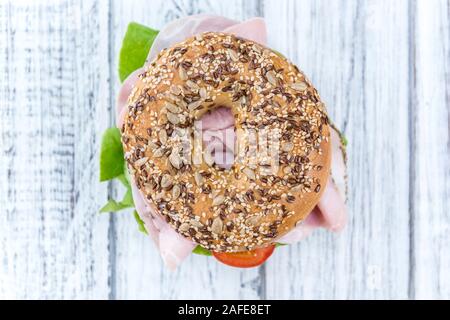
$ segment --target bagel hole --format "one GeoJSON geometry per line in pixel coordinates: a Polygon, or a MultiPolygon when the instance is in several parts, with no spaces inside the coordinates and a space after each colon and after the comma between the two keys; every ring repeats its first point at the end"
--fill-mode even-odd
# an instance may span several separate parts
{"type": "Polygon", "coordinates": [[[202,126],[202,136],[204,152],[209,152],[213,159],[216,165],[223,169],[228,170],[231,168],[234,163],[234,154],[236,134],[235,133],[235,122],[233,114],[230,108],[226,106],[220,105],[204,114],[200,119],[202,126]]]}

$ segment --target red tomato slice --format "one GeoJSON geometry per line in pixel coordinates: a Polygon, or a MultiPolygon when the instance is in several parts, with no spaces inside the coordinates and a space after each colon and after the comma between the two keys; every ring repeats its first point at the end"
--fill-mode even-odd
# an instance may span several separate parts
{"type": "Polygon", "coordinates": [[[249,268],[258,266],[265,262],[272,254],[275,248],[274,244],[270,246],[249,251],[239,252],[234,253],[212,252],[213,256],[218,260],[223,263],[230,266],[242,268],[249,268]]]}

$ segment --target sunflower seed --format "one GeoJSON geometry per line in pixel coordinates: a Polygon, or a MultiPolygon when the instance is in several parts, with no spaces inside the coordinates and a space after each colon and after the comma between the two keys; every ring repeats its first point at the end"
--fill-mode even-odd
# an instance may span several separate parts
{"type": "Polygon", "coordinates": [[[181,189],[179,185],[177,184],[173,186],[172,193],[172,199],[175,200],[181,195],[181,189]]]}
{"type": "Polygon", "coordinates": [[[166,102],[165,107],[166,109],[172,113],[177,114],[175,113],[180,113],[180,108],[176,106],[176,105],[169,102],[166,102]]]}
{"type": "Polygon", "coordinates": [[[198,186],[201,186],[203,184],[203,180],[204,180],[202,175],[198,172],[195,172],[194,177],[195,181],[198,186]]]}
{"type": "Polygon", "coordinates": [[[205,100],[207,97],[207,92],[205,88],[203,86],[201,89],[200,87],[199,93],[202,100],[205,100]]]}
{"type": "Polygon", "coordinates": [[[216,234],[221,234],[223,229],[223,224],[222,220],[218,217],[216,217],[213,221],[211,227],[211,231],[216,234]]]}
{"type": "Polygon", "coordinates": [[[224,202],[225,198],[223,195],[219,195],[215,197],[212,202],[212,206],[218,206],[222,204],[224,202]]]}
{"type": "Polygon", "coordinates": [[[134,162],[134,166],[136,167],[140,167],[145,164],[148,160],[148,157],[143,157],[145,158],[138,159],[138,160],[134,162]]]}
{"type": "Polygon", "coordinates": [[[155,150],[153,154],[153,157],[158,158],[162,157],[163,156],[165,151],[164,148],[159,148],[155,150]]]}
{"type": "Polygon", "coordinates": [[[198,41],[202,41],[203,39],[202,35],[201,34],[197,34],[195,37],[196,40],[198,41]]]}
{"type": "Polygon", "coordinates": [[[169,112],[168,111],[167,116],[168,121],[175,125],[176,125],[180,123],[180,118],[175,114],[169,112]]]}
{"type": "Polygon", "coordinates": [[[242,96],[240,100],[240,102],[241,106],[245,106],[247,102],[247,98],[244,96],[242,96]]]}
{"type": "Polygon", "coordinates": [[[186,80],[186,85],[193,90],[199,90],[199,86],[194,82],[192,80],[188,80],[187,82],[186,80]]]}
{"type": "Polygon", "coordinates": [[[173,180],[171,176],[167,174],[164,174],[161,180],[161,187],[165,189],[170,188],[168,187],[172,186],[173,180]]]}
{"type": "Polygon", "coordinates": [[[188,223],[182,223],[179,227],[178,231],[179,230],[181,232],[187,232],[189,230],[190,226],[188,223]]]}
{"type": "Polygon", "coordinates": [[[159,146],[153,142],[151,141],[149,141],[147,145],[148,145],[149,148],[153,151],[157,149],[158,147],[159,149],[159,146]]]}
{"type": "Polygon", "coordinates": [[[176,96],[169,91],[165,94],[166,99],[175,103],[178,103],[180,100],[180,98],[176,96]]]}
{"type": "Polygon", "coordinates": [[[175,95],[177,96],[181,94],[182,91],[180,87],[175,85],[172,85],[170,88],[170,92],[175,95]]]}
{"type": "Polygon", "coordinates": [[[159,135],[159,140],[161,143],[161,144],[165,145],[167,142],[168,138],[167,131],[164,129],[163,129],[159,132],[158,137],[159,135]]]}
{"type": "Polygon", "coordinates": [[[187,103],[183,100],[181,100],[177,102],[177,104],[180,108],[185,109],[187,107],[187,103]]]}
{"type": "Polygon", "coordinates": [[[188,78],[188,76],[186,70],[182,67],[180,67],[179,70],[179,76],[182,81],[186,81],[188,78]]]}
{"type": "Polygon", "coordinates": [[[199,228],[203,226],[201,222],[197,220],[193,219],[190,220],[191,225],[197,228],[199,228]]]}
{"type": "Polygon", "coordinates": [[[303,82],[296,82],[298,83],[294,83],[290,85],[291,88],[297,91],[303,91],[307,89],[307,84],[303,82]]]}
{"type": "Polygon", "coordinates": [[[178,114],[179,122],[179,123],[184,124],[186,121],[186,116],[184,114],[180,114],[179,116],[178,114]]]}
{"type": "Polygon", "coordinates": [[[243,169],[243,173],[251,180],[256,180],[256,176],[254,172],[254,171],[249,168],[248,169],[247,167],[243,169]]]}
{"type": "Polygon", "coordinates": [[[191,111],[192,111],[198,108],[202,103],[202,101],[200,100],[193,102],[188,105],[188,109],[191,111]]]}
{"type": "Polygon", "coordinates": [[[274,71],[272,70],[268,72],[267,71],[266,76],[269,82],[270,83],[275,86],[278,84],[277,81],[276,75],[274,71]]]}
{"type": "Polygon", "coordinates": [[[252,48],[255,52],[260,53],[261,53],[261,51],[260,47],[255,44],[254,44],[252,48]]]}
{"type": "Polygon", "coordinates": [[[175,169],[180,169],[183,163],[182,160],[177,152],[172,151],[172,152],[169,157],[169,160],[173,167],[177,168],[175,169]]]}
{"type": "Polygon", "coordinates": [[[187,130],[184,128],[177,128],[176,127],[175,132],[179,137],[186,137],[187,133],[187,130]]]}
{"type": "Polygon", "coordinates": [[[232,60],[236,62],[237,61],[239,60],[239,57],[237,53],[235,53],[237,52],[231,49],[229,49],[227,50],[232,60]]]}

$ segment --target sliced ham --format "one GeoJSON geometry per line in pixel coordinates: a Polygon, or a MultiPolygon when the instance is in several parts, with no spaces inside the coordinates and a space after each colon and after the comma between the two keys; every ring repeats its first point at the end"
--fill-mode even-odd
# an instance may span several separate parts
{"type": "Polygon", "coordinates": [[[253,18],[241,23],[240,22],[219,16],[202,14],[190,16],[176,20],[165,26],[158,34],[147,57],[147,61],[153,61],[160,51],[197,34],[210,31],[223,32],[231,33],[236,35],[259,43],[265,45],[267,41],[267,31],[265,23],[262,18],[253,18]]]}
{"type": "Polygon", "coordinates": [[[152,61],[158,54],[158,53],[176,43],[181,42],[190,37],[200,33],[211,31],[221,32],[232,26],[240,24],[239,22],[222,17],[213,15],[202,14],[198,15],[189,16],[174,21],[165,26],[159,33],[154,41],[154,42],[147,58],[148,61],[152,61]]]}
{"type": "MultiPolygon", "coordinates": [[[[218,130],[230,128],[234,128],[234,118],[229,108],[224,107],[220,107],[211,112],[207,113],[202,117],[201,122],[201,130],[218,130]]],[[[200,128],[200,122],[196,122],[196,128],[200,128]]]]}
{"type": "Polygon", "coordinates": [[[323,218],[323,222],[322,226],[332,231],[341,231],[345,225],[347,220],[345,203],[336,186],[331,177],[317,206],[321,213],[323,218]]]}
{"type": "Polygon", "coordinates": [[[136,210],[143,221],[147,232],[159,250],[165,264],[169,269],[174,270],[184,259],[190,255],[196,244],[177,233],[156,211],[144,198],[133,182],[132,184],[132,192],[136,210]]]}
{"type": "MultiPolygon", "coordinates": [[[[260,18],[254,18],[241,23],[222,17],[210,15],[196,15],[174,21],[161,30],[154,42],[147,58],[147,62],[153,61],[160,51],[172,45],[196,34],[209,31],[227,32],[265,45],[267,41],[267,33],[264,20],[260,18]]],[[[345,224],[345,176],[341,180],[341,173],[345,171],[345,158],[341,156],[342,162],[332,166],[333,178],[328,183],[323,196],[318,205],[304,222],[278,240],[284,243],[292,243],[302,240],[318,227],[324,227],[334,231],[340,230],[345,224]]],[[[157,247],[165,264],[173,270],[192,252],[196,244],[177,233],[158,213],[147,201],[132,182],[132,191],[137,211],[144,223],[147,231],[157,247]]],[[[225,168],[230,168],[233,162],[234,156],[233,151],[236,137],[234,131],[234,119],[230,111],[224,108],[218,108],[213,112],[206,115],[201,119],[199,125],[203,133],[202,137],[205,145],[213,151],[216,163],[225,168]]],[[[119,93],[117,101],[117,126],[121,127],[127,111],[126,106],[128,98],[137,79],[143,68],[132,73],[124,82],[119,93]]],[[[342,150],[340,139],[336,140],[336,136],[332,136],[333,152],[333,158],[339,159],[339,154],[335,151],[342,150]]]]}
{"type": "Polygon", "coordinates": [[[225,29],[224,32],[233,34],[242,38],[252,40],[266,46],[267,40],[267,32],[264,19],[260,18],[253,18],[246,21],[236,25],[231,26],[225,29]]]}
{"type": "Polygon", "coordinates": [[[234,118],[229,108],[219,107],[212,112],[205,114],[199,122],[198,120],[195,124],[196,129],[202,131],[202,137],[205,148],[205,152],[210,152],[214,159],[216,164],[225,169],[230,169],[234,161],[235,138],[234,125],[234,118]]]}

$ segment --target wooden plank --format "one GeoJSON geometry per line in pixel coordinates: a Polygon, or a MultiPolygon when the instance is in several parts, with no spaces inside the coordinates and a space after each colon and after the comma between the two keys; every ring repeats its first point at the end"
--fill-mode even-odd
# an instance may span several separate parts
{"type": "Polygon", "coordinates": [[[0,217],[0,246],[2,254],[0,261],[0,298],[106,298],[108,294],[108,274],[107,221],[98,218],[96,212],[106,195],[106,186],[100,186],[97,177],[98,168],[99,132],[107,125],[103,119],[109,97],[106,75],[100,66],[107,60],[107,51],[102,38],[106,36],[104,6],[96,1],[79,2],[75,1],[51,1],[44,3],[10,1],[0,3],[0,133],[0,177],[0,206],[2,210],[0,217]]]}
{"type": "MultiPolygon", "coordinates": [[[[115,292],[113,297],[130,299],[135,298],[153,298],[172,299],[183,298],[190,299],[227,298],[242,299],[259,298],[264,295],[264,278],[260,275],[264,272],[257,269],[240,271],[220,265],[213,259],[194,255],[188,258],[176,272],[172,273],[164,267],[157,251],[149,239],[138,232],[134,219],[130,212],[115,216],[116,241],[115,292]]],[[[160,1],[152,1],[150,7],[147,1],[114,1],[112,27],[114,50],[113,60],[115,65],[123,36],[127,25],[131,21],[136,21],[155,28],[161,28],[170,21],[183,16],[200,13],[214,13],[237,19],[244,19],[258,14],[258,3],[254,1],[235,0],[233,1],[178,1],[174,2],[160,1]]],[[[114,88],[116,92],[119,88],[116,74],[113,74],[115,81],[114,88]]]]}
{"type": "Polygon", "coordinates": [[[317,87],[327,105],[332,119],[343,130],[349,141],[349,222],[345,231],[337,236],[324,231],[319,231],[302,243],[279,249],[267,265],[267,298],[305,298],[312,299],[335,298],[408,298],[409,249],[408,210],[408,165],[409,161],[408,136],[408,1],[265,1],[264,15],[269,25],[270,37],[273,46],[293,59],[309,76],[317,87]]]}
{"type": "Polygon", "coordinates": [[[411,123],[413,127],[411,133],[413,139],[412,146],[416,156],[413,166],[411,202],[414,207],[412,219],[413,225],[413,248],[414,252],[413,269],[414,280],[413,285],[414,297],[420,299],[450,299],[450,249],[450,163],[449,159],[450,151],[450,26],[450,1],[416,1],[414,22],[415,30],[415,42],[413,84],[416,90],[416,94],[413,98],[412,105],[411,123]]]}

